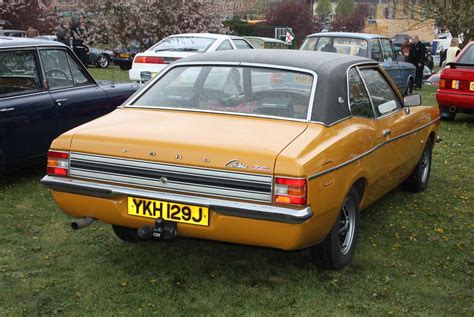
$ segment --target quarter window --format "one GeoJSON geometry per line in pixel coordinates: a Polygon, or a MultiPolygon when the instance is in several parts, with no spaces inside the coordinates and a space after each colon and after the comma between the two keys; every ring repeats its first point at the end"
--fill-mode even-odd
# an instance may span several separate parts
{"type": "Polygon", "coordinates": [[[233,41],[237,49],[252,49],[252,48],[247,41],[240,39],[234,39],[233,41]]]}
{"type": "Polygon", "coordinates": [[[397,97],[393,90],[382,74],[378,70],[370,68],[372,69],[361,69],[361,75],[366,85],[375,110],[377,116],[382,116],[395,111],[401,108],[397,97]]]}
{"type": "Polygon", "coordinates": [[[381,39],[382,48],[383,52],[383,57],[384,61],[392,61],[394,56],[394,51],[393,53],[392,45],[389,39],[381,39]]]}
{"type": "Polygon", "coordinates": [[[375,117],[369,97],[365,88],[363,82],[355,68],[351,68],[349,72],[349,87],[350,107],[352,116],[357,117],[373,118],[375,117]]]}
{"type": "Polygon", "coordinates": [[[35,58],[34,51],[21,51],[8,51],[0,52],[0,97],[26,93],[41,90],[41,83],[35,58]]]}
{"type": "Polygon", "coordinates": [[[233,50],[233,46],[231,44],[229,40],[225,40],[218,48],[217,51],[226,50],[233,50]]]}
{"type": "Polygon", "coordinates": [[[371,46],[371,58],[377,61],[382,62],[383,60],[383,56],[379,40],[377,39],[372,39],[370,40],[371,46]]]}

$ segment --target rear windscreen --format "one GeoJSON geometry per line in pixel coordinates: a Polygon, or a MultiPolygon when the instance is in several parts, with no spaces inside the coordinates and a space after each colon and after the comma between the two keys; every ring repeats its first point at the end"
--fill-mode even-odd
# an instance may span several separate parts
{"type": "Polygon", "coordinates": [[[293,119],[307,119],[314,78],[311,74],[294,71],[268,68],[235,66],[180,66],[170,70],[142,94],[132,105],[137,106],[163,108],[174,108],[194,110],[278,117],[293,119]]]}

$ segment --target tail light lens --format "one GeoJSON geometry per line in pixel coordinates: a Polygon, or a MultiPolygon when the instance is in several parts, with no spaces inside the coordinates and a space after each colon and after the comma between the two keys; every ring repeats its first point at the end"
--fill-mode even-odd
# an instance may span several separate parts
{"type": "Polygon", "coordinates": [[[136,63],[140,63],[157,64],[165,64],[165,60],[163,57],[147,56],[137,56],[134,62],[136,63]]]}
{"type": "Polygon", "coordinates": [[[463,91],[469,91],[470,89],[470,82],[466,80],[443,79],[442,79],[440,79],[439,86],[439,88],[444,89],[451,89],[463,91]]]}
{"type": "Polygon", "coordinates": [[[306,179],[297,178],[275,177],[274,195],[274,199],[275,203],[280,204],[303,205],[307,205],[307,183],[306,179]]]}
{"type": "Polygon", "coordinates": [[[439,84],[439,88],[443,89],[446,88],[446,80],[444,79],[440,79],[439,84]]]}
{"type": "Polygon", "coordinates": [[[69,152],[55,151],[49,151],[47,161],[47,174],[57,176],[67,177],[69,173],[69,152]]]}

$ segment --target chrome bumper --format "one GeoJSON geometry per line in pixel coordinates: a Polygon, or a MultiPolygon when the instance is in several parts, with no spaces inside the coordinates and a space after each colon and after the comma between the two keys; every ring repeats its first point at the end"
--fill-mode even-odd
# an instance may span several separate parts
{"type": "Polygon", "coordinates": [[[41,179],[41,183],[47,187],[55,191],[82,195],[107,198],[122,195],[153,199],[204,206],[208,207],[214,211],[223,214],[240,217],[272,221],[295,224],[304,222],[311,217],[313,213],[311,207],[305,207],[301,209],[295,209],[291,208],[232,201],[210,198],[185,195],[141,189],[131,188],[127,187],[66,178],[50,176],[46,176],[41,179]]]}

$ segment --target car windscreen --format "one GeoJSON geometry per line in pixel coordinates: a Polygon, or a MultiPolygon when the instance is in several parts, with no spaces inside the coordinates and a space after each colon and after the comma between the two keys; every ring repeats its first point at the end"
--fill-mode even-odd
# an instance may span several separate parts
{"type": "Polygon", "coordinates": [[[337,37],[322,36],[316,37],[307,38],[300,49],[305,50],[311,50],[316,51],[331,52],[343,54],[360,56],[365,57],[367,56],[367,41],[363,39],[352,38],[342,37],[337,37]]]}
{"type": "Polygon", "coordinates": [[[216,40],[211,38],[195,37],[187,37],[181,36],[179,37],[169,37],[161,41],[157,44],[149,49],[149,51],[156,51],[154,52],[163,51],[176,51],[199,52],[206,52],[207,50],[216,40]]]}
{"type": "Polygon", "coordinates": [[[132,106],[142,107],[182,109],[196,111],[202,111],[276,117],[307,120],[314,78],[310,73],[270,68],[238,66],[193,66],[174,67],[166,73],[133,102],[132,106]]]}
{"type": "Polygon", "coordinates": [[[474,45],[471,45],[462,55],[457,62],[457,63],[468,64],[474,65],[474,45]]]}

